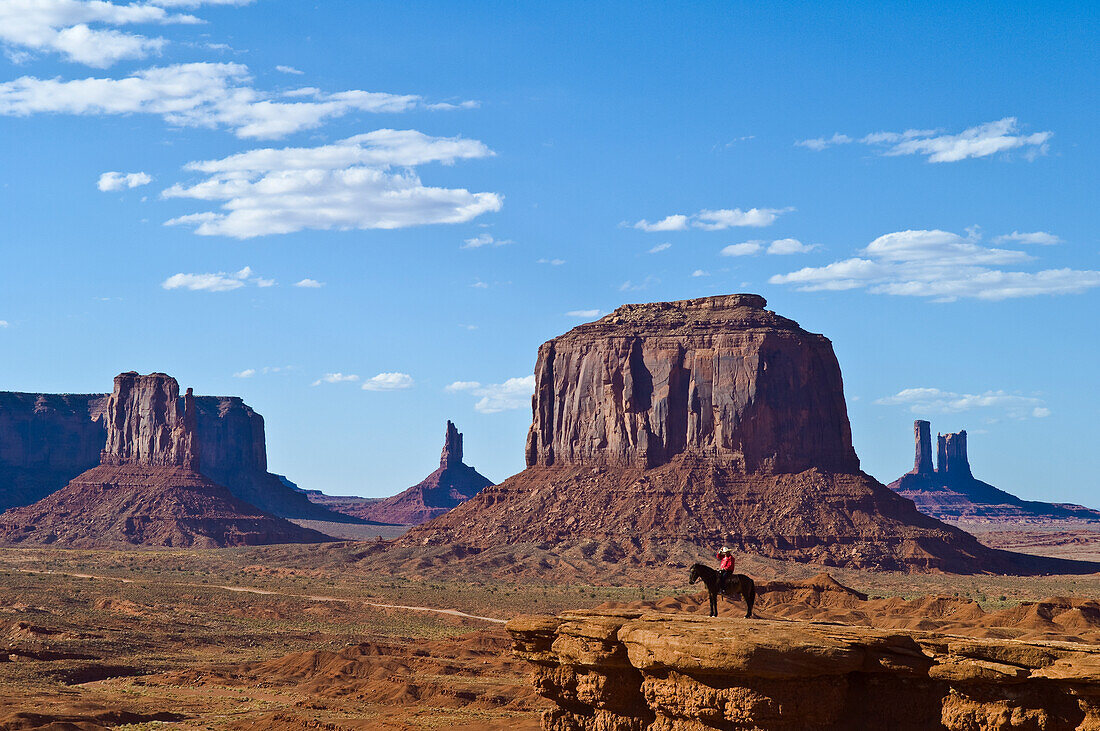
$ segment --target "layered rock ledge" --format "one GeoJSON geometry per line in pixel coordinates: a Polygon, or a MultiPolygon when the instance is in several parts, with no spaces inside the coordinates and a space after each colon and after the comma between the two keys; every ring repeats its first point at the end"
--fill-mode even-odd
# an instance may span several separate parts
{"type": "Polygon", "coordinates": [[[632,611],[594,611],[566,612],[556,617],[525,615],[508,622],[515,654],[533,664],[535,689],[557,706],[542,715],[546,731],[664,731],[817,729],[834,731],[872,728],[901,730],[1100,729],[1100,647],[1083,643],[999,640],[806,622],[697,617],[632,611]]]}

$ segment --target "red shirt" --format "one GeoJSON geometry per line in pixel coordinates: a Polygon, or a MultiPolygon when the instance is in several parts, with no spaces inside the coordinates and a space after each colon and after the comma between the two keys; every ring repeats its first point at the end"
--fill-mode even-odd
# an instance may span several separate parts
{"type": "Polygon", "coordinates": [[[733,571],[735,563],[733,556],[728,554],[724,555],[718,553],[719,565],[720,570],[733,571]]]}

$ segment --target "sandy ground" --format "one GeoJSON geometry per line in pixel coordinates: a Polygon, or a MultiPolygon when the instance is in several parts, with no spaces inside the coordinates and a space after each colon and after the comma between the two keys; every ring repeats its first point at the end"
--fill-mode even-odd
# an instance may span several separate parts
{"type": "MultiPolygon", "coordinates": [[[[644,583],[609,580],[557,583],[501,571],[497,556],[491,568],[455,565],[445,579],[424,568],[403,572],[405,558],[386,569],[386,554],[375,542],[214,550],[71,551],[42,549],[0,549],[0,729],[105,727],[158,722],[181,728],[228,729],[434,729],[536,729],[543,703],[530,687],[526,665],[512,659],[501,622],[519,613],[551,613],[582,607],[644,605],[661,611],[700,612],[700,596],[677,568],[655,568],[644,583]]],[[[939,630],[1024,637],[1041,630],[1091,642],[1100,628],[1081,626],[1082,599],[1100,597],[1100,576],[1036,577],[913,575],[829,570],[834,578],[871,596],[865,602],[837,592],[826,603],[810,589],[776,590],[760,604],[761,615],[901,627],[934,619],[939,630]],[[1046,620],[1037,630],[1036,615],[1066,617],[1065,628],[1046,620]],[[1032,602],[1051,597],[1071,599],[1036,609],[1032,602]]],[[[742,557],[738,568],[775,587],[809,580],[823,568],[742,557]]],[[[527,569],[532,559],[553,561],[545,548],[530,547],[517,554],[527,569]]],[[[731,603],[723,611],[743,611],[731,603]]]]}

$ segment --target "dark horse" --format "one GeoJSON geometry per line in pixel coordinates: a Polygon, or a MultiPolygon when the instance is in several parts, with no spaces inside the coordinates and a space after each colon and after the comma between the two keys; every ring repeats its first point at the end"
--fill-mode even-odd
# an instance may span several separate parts
{"type": "MultiPolygon", "coordinates": [[[[755,582],[748,576],[743,574],[734,574],[729,577],[723,592],[726,596],[743,598],[747,606],[746,618],[753,618],[753,608],[756,596],[755,582]]],[[[719,593],[718,581],[719,582],[718,572],[705,564],[696,563],[691,567],[689,575],[689,583],[692,584],[701,579],[707,588],[709,594],[710,610],[710,616],[717,617],[717,597],[719,593]]]]}

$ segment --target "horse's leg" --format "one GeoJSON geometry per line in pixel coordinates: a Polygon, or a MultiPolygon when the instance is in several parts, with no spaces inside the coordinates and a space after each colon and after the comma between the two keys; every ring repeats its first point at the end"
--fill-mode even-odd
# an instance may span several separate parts
{"type": "Polygon", "coordinates": [[[709,593],[710,612],[709,616],[714,617],[718,617],[717,602],[717,591],[712,589],[709,593]]]}
{"type": "Polygon", "coordinates": [[[755,599],[755,587],[753,584],[749,584],[744,587],[743,594],[746,602],[747,608],[746,618],[753,618],[753,610],[755,599]]]}

